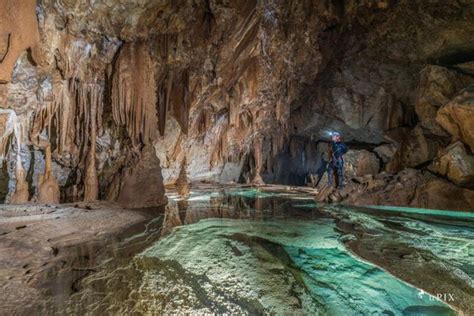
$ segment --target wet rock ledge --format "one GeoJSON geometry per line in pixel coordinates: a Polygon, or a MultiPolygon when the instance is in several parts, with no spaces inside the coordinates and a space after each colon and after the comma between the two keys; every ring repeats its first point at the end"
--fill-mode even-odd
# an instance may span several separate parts
{"type": "Polygon", "coordinates": [[[0,315],[25,314],[37,314],[62,309],[58,305],[75,290],[75,283],[96,270],[101,256],[106,251],[115,251],[124,235],[131,230],[141,229],[149,217],[143,212],[123,209],[114,204],[102,203],[90,203],[55,206],[40,205],[30,206],[2,206],[0,214],[0,293],[0,315]]]}

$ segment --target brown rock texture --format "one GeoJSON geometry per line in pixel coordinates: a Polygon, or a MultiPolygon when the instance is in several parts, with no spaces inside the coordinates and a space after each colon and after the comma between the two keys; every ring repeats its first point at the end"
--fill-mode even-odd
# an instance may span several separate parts
{"type": "Polygon", "coordinates": [[[437,156],[439,150],[444,147],[445,143],[443,139],[427,130],[419,125],[412,130],[410,132],[401,143],[394,155],[392,159],[387,166],[388,171],[396,172],[408,167],[416,167],[430,161],[437,156]]]}
{"type": "Polygon", "coordinates": [[[188,198],[190,193],[190,186],[189,181],[187,175],[187,163],[186,158],[182,160],[181,169],[178,178],[176,182],[176,189],[179,195],[183,198],[188,198]]]}
{"type": "Polygon", "coordinates": [[[58,183],[52,171],[52,166],[51,149],[49,145],[45,148],[45,169],[44,174],[40,176],[38,180],[39,184],[38,186],[39,188],[38,197],[37,201],[40,203],[49,204],[59,204],[60,200],[60,192],[58,183]]]}
{"type": "Polygon", "coordinates": [[[118,200],[132,204],[133,195],[124,196],[123,186],[141,185],[142,168],[161,174],[150,180],[158,186],[176,183],[186,156],[188,181],[235,182],[317,186],[327,163],[323,148],[329,141],[328,132],[339,131],[350,148],[360,153],[359,159],[349,154],[347,181],[371,174],[375,178],[382,169],[395,174],[414,167],[422,173],[449,143],[460,140],[473,152],[474,140],[469,101],[473,72],[474,5],[467,1],[310,1],[142,1],[122,0],[72,1],[2,1],[0,29],[0,83],[0,151],[8,178],[7,202],[15,191],[17,158],[31,173],[25,179],[32,201],[38,200],[41,182],[37,181],[45,162],[36,152],[41,150],[40,138],[51,144],[52,172],[58,182],[61,202],[102,199],[118,200]],[[157,159],[147,159],[146,166],[138,167],[146,149],[153,148],[157,159]]]}
{"type": "Polygon", "coordinates": [[[28,184],[26,180],[26,173],[23,167],[19,158],[17,158],[16,171],[16,185],[15,190],[10,199],[11,203],[14,204],[24,204],[28,203],[29,199],[29,195],[28,184]]]}
{"type": "Polygon", "coordinates": [[[379,173],[380,169],[380,162],[375,154],[366,150],[349,150],[344,158],[345,164],[345,175],[350,178],[367,175],[370,174],[374,175],[379,173]]]}
{"type": "Polygon", "coordinates": [[[461,186],[470,185],[474,185],[474,156],[468,153],[462,142],[458,141],[445,149],[432,163],[429,167],[430,170],[447,178],[454,183],[461,186]]]}
{"type": "Polygon", "coordinates": [[[11,79],[13,69],[18,58],[23,51],[29,48],[36,49],[39,40],[38,25],[35,13],[36,11],[36,0],[20,0],[16,1],[6,0],[2,0],[0,3],[1,10],[0,15],[0,83],[9,82],[11,79]]]}
{"type": "Polygon", "coordinates": [[[373,178],[358,179],[357,183],[348,185],[340,194],[345,198],[344,203],[360,205],[384,205],[407,206],[434,209],[440,209],[470,211],[474,209],[474,190],[461,188],[446,180],[411,169],[407,169],[395,175],[380,174],[373,178]]]}
{"type": "Polygon", "coordinates": [[[473,130],[474,122],[474,86],[472,85],[461,91],[451,102],[450,102],[442,107],[438,112],[436,119],[439,124],[451,134],[454,139],[460,139],[467,145],[470,147],[471,151],[474,151],[474,128],[473,130]]]}
{"type": "Polygon", "coordinates": [[[164,196],[164,188],[159,161],[154,151],[151,147],[147,146],[142,151],[137,163],[132,166],[123,172],[120,188],[117,198],[117,202],[121,204],[122,206],[130,208],[140,208],[157,206],[166,204],[166,199],[164,196]]]}
{"type": "Polygon", "coordinates": [[[473,79],[469,76],[440,66],[433,66],[431,65],[424,68],[420,73],[420,77],[418,85],[418,93],[415,106],[416,112],[420,120],[423,127],[429,129],[432,133],[443,136],[447,133],[442,129],[436,121],[436,115],[440,107],[448,103],[462,89],[471,83],[473,79]]]}

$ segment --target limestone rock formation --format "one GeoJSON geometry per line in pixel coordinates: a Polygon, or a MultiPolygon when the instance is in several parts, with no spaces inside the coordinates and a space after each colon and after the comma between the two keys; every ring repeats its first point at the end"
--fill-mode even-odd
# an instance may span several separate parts
{"type": "Polygon", "coordinates": [[[187,163],[186,158],[182,160],[181,169],[178,178],[176,182],[176,188],[179,195],[183,198],[188,198],[189,196],[190,190],[190,186],[189,181],[187,175],[187,163]]]}
{"type": "Polygon", "coordinates": [[[125,207],[136,208],[153,207],[166,204],[166,199],[164,196],[164,188],[159,161],[152,147],[146,146],[141,153],[137,163],[124,170],[121,176],[122,178],[120,187],[116,201],[125,207]]]}
{"type": "Polygon", "coordinates": [[[383,163],[387,163],[387,162],[391,161],[395,154],[398,147],[394,144],[384,144],[374,148],[374,152],[381,158],[383,163]]]}
{"type": "Polygon", "coordinates": [[[456,184],[461,186],[468,185],[474,185],[474,156],[468,153],[464,145],[459,141],[444,149],[429,167],[430,170],[447,178],[456,184]]]}
{"type": "Polygon", "coordinates": [[[380,162],[376,155],[366,150],[362,149],[363,150],[349,150],[344,157],[345,165],[345,177],[351,178],[370,174],[374,175],[379,173],[380,169],[380,162]]]}
{"type": "Polygon", "coordinates": [[[115,0],[79,1],[1,1],[0,42],[0,98],[0,158],[8,156],[8,198],[14,195],[15,187],[28,187],[31,197],[23,194],[22,201],[37,198],[44,161],[34,153],[43,150],[38,141],[45,138],[51,146],[52,173],[58,181],[62,202],[103,199],[131,201],[133,195],[124,196],[123,186],[140,185],[138,170],[153,170],[155,187],[176,183],[186,156],[188,181],[267,183],[306,185],[311,178],[314,186],[323,178],[328,159],[325,155],[329,132],[340,131],[352,152],[347,156],[348,180],[359,178],[374,187],[379,186],[378,172],[384,170],[395,175],[407,168],[415,168],[425,176],[427,167],[450,142],[461,140],[473,152],[472,115],[469,104],[473,71],[472,40],[474,5],[464,1],[310,1],[149,1],[115,0]],[[138,167],[145,148],[154,148],[157,159],[147,159],[146,166],[138,167]],[[26,185],[16,174],[17,158],[24,167],[26,185]],[[16,145],[25,153],[17,156],[16,145]]]}
{"type": "Polygon", "coordinates": [[[474,210],[474,190],[462,188],[446,180],[430,175],[421,172],[414,169],[406,169],[395,175],[387,175],[381,174],[375,177],[374,180],[382,180],[369,185],[372,180],[349,184],[340,194],[345,197],[344,203],[360,205],[388,205],[407,206],[434,209],[442,209],[468,211],[474,210]]]}
{"type": "Polygon", "coordinates": [[[387,168],[388,171],[395,172],[399,171],[407,167],[416,167],[428,162],[438,155],[438,150],[444,147],[445,143],[443,139],[438,136],[433,134],[428,130],[419,125],[412,130],[411,130],[395,153],[393,159],[388,163],[387,168]]]}
{"type": "Polygon", "coordinates": [[[3,0],[0,3],[1,10],[0,15],[0,83],[10,82],[12,71],[18,58],[22,52],[29,48],[36,51],[39,39],[38,26],[36,15],[36,0],[19,0],[17,1],[3,0]]]}
{"type": "Polygon", "coordinates": [[[60,201],[60,192],[58,183],[52,171],[52,166],[51,149],[49,145],[45,148],[45,167],[44,174],[41,175],[38,180],[39,184],[38,185],[39,189],[37,202],[47,204],[58,204],[60,201]]]}
{"type": "Polygon", "coordinates": [[[418,86],[418,93],[415,106],[416,112],[420,120],[423,127],[428,129],[434,134],[442,136],[446,134],[436,121],[436,115],[440,107],[446,104],[462,89],[474,80],[471,77],[447,68],[439,66],[430,65],[426,67],[421,71],[418,86]]]}
{"type": "Polygon", "coordinates": [[[28,183],[26,180],[26,173],[22,165],[20,157],[17,157],[16,170],[16,185],[15,190],[10,199],[11,204],[24,204],[28,202],[29,200],[29,192],[28,183]]]}
{"type": "Polygon", "coordinates": [[[451,102],[450,102],[442,107],[438,112],[436,119],[439,124],[451,134],[454,139],[459,139],[461,140],[470,147],[471,151],[474,151],[474,129],[472,128],[474,125],[474,104],[473,100],[474,92],[474,84],[461,91],[451,102]]]}

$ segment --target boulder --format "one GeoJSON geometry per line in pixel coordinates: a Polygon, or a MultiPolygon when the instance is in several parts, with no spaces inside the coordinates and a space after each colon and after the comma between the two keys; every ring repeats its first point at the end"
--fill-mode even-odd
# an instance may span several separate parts
{"type": "Polygon", "coordinates": [[[430,65],[421,70],[415,109],[420,120],[420,124],[431,132],[437,135],[446,136],[446,133],[436,121],[436,114],[439,108],[450,101],[461,89],[473,82],[472,77],[463,74],[440,66],[430,65]]]}
{"type": "Polygon", "coordinates": [[[474,210],[474,190],[462,188],[442,179],[433,177],[433,178],[418,186],[415,191],[415,195],[409,206],[435,209],[457,210],[464,211],[470,211],[474,210]]]}
{"type": "Polygon", "coordinates": [[[397,150],[397,146],[393,144],[384,144],[375,148],[374,151],[382,160],[384,164],[388,163],[394,156],[397,150]]]}
{"type": "Polygon", "coordinates": [[[474,75],[474,62],[472,61],[468,61],[470,62],[467,62],[455,65],[455,68],[459,71],[469,75],[474,75]]]}
{"type": "Polygon", "coordinates": [[[471,151],[474,151],[474,85],[471,85],[459,93],[452,101],[440,108],[436,117],[436,121],[447,131],[452,135],[454,140],[460,139],[464,143],[470,147],[471,151]]]}
{"type": "Polygon", "coordinates": [[[434,209],[444,209],[449,210],[472,211],[474,208],[474,190],[460,187],[448,181],[428,173],[408,168],[392,176],[380,174],[372,179],[365,177],[365,181],[359,181],[350,183],[341,194],[346,197],[343,203],[357,205],[383,205],[406,206],[434,209]]]}
{"type": "Polygon", "coordinates": [[[415,167],[428,162],[437,156],[439,150],[445,146],[444,140],[437,135],[433,134],[428,130],[419,125],[408,134],[397,150],[392,160],[387,165],[386,169],[390,172],[397,172],[407,167],[415,167]]]}
{"type": "Polygon", "coordinates": [[[376,155],[368,150],[363,149],[361,150],[349,150],[344,157],[345,163],[345,175],[346,179],[363,176],[370,174],[377,174],[380,170],[380,161],[376,155]]]}
{"type": "Polygon", "coordinates": [[[460,186],[474,184],[474,156],[467,153],[465,146],[462,142],[458,141],[446,148],[433,162],[428,169],[447,178],[451,181],[460,186]]]}

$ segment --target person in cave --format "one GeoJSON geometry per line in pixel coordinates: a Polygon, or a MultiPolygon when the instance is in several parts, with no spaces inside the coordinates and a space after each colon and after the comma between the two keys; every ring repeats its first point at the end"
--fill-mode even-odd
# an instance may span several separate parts
{"type": "Polygon", "coordinates": [[[331,135],[331,142],[329,148],[329,155],[330,159],[328,163],[328,185],[332,187],[334,176],[336,179],[336,187],[341,190],[344,186],[344,162],[343,155],[348,152],[348,148],[346,144],[342,142],[342,136],[337,132],[333,132],[331,135]]]}

